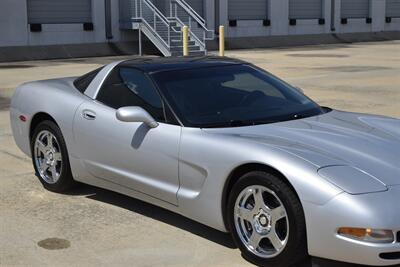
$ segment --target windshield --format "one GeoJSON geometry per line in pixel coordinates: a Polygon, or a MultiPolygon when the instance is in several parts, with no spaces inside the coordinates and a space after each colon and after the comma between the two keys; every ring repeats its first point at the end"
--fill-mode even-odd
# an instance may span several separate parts
{"type": "Polygon", "coordinates": [[[205,128],[216,127],[228,127],[261,124],[283,121],[318,115],[323,113],[322,108],[307,97],[294,88],[270,74],[249,65],[231,65],[164,72],[156,73],[152,75],[161,90],[185,126],[205,128]]]}

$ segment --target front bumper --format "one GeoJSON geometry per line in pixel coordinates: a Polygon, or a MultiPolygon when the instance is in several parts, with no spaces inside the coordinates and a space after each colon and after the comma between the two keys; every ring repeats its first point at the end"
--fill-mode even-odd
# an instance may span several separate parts
{"type": "Polygon", "coordinates": [[[394,257],[394,259],[385,259],[383,255],[397,255],[392,253],[400,253],[400,240],[397,238],[395,242],[390,244],[376,244],[357,241],[337,235],[337,229],[341,227],[351,227],[381,229],[393,230],[395,234],[400,232],[400,186],[390,187],[388,191],[384,192],[358,195],[352,195],[345,193],[339,195],[326,204],[322,206],[307,202],[303,204],[305,210],[307,229],[309,254],[312,256],[339,261],[374,266],[390,266],[400,264],[400,257],[394,257]]]}

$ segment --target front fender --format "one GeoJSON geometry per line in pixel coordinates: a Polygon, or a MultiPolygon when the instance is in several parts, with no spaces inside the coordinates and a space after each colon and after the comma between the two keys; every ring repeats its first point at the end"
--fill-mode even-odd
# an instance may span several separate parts
{"type": "Polygon", "coordinates": [[[206,133],[200,129],[184,128],[182,132],[180,152],[179,174],[180,180],[180,188],[178,192],[179,208],[190,217],[220,230],[226,230],[223,220],[221,202],[223,195],[223,189],[231,172],[239,166],[250,163],[262,164],[275,169],[284,175],[291,184],[302,202],[306,201],[320,205],[325,203],[343,191],[319,176],[317,172],[318,167],[291,153],[271,145],[247,141],[241,138],[206,133]]]}

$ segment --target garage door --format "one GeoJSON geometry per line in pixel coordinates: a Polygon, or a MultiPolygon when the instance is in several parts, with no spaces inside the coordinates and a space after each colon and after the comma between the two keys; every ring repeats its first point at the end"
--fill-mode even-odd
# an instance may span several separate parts
{"type": "Polygon", "coordinates": [[[322,12],[322,0],[290,0],[289,3],[289,18],[294,19],[318,19],[323,17],[322,12]]]}
{"type": "Polygon", "coordinates": [[[370,4],[369,0],[342,0],[341,3],[341,17],[344,18],[365,18],[369,17],[369,14],[370,4]]]}
{"type": "Polygon", "coordinates": [[[262,20],[268,18],[267,5],[268,1],[266,0],[228,0],[228,16],[229,20],[262,20]]]}
{"type": "Polygon", "coordinates": [[[400,17],[400,0],[387,0],[386,3],[386,17],[400,17]]]}
{"type": "Polygon", "coordinates": [[[28,18],[28,23],[54,24],[59,23],[83,23],[92,21],[91,8],[91,0],[27,0],[28,18]]]}

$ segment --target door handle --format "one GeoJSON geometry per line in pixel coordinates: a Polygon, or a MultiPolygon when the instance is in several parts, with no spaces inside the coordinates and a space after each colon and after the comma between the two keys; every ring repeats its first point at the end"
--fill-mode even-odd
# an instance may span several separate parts
{"type": "Polygon", "coordinates": [[[95,120],[96,116],[95,112],[89,110],[85,110],[82,112],[83,118],[84,118],[88,120],[95,120]]]}

